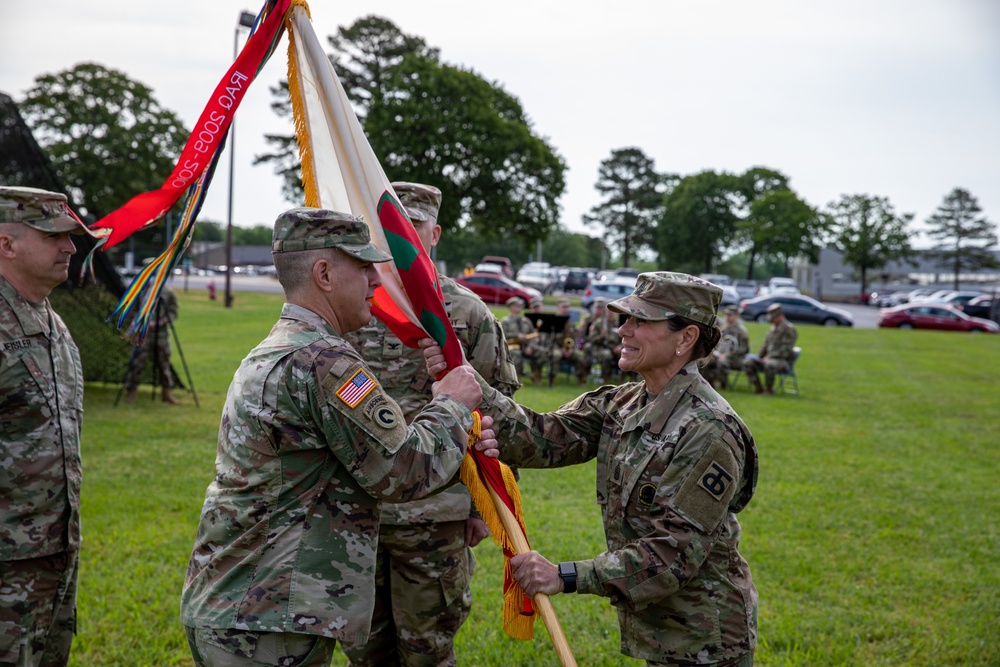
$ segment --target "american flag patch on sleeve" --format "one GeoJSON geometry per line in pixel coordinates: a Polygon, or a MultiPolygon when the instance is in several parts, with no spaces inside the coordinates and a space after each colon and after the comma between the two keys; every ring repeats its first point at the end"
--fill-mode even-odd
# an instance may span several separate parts
{"type": "Polygon", "coordinates": [[[374,379],[363,369],[358,369],[339,389],[336,394],[348,407],[353,408],[357,406],[377,385],[374,379]]]}

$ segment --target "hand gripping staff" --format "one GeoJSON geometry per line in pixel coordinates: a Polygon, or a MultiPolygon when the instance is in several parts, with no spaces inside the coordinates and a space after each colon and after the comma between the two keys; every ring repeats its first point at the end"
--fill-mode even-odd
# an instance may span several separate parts
{"type": "MultiPolygon", "coordinates": [[[[426,253],[363,131],[337,75],[314,33],[304,1],[294,0],[286,18],[289,38],[289,88],[302,166],[301,170],[306,204],[361,215],[368,225],[374,243],[392,254],[393,261],[375,265],[383,281],[373,298],[373,311],[407,346],[416,347],[419,340],[431,336],[442,348],[449,370],[463,363],[463,352],[445,308],[436,270],[426,253]]],[[[517,639],[532,638],[534,610],[510,572],[509,556],[529,550],[520,509],[519,493],[511,471],[497,461],[481,455],[470,443],[460,476],[469,487],[474,503],[505,555],[504,598],[504,632],[517,639]]],[[[547,595],[534,597],[563,666],[576,664],[547,595]]],[[[477,437],[480,416],[476,412],[473,440],[477,437]]]]}

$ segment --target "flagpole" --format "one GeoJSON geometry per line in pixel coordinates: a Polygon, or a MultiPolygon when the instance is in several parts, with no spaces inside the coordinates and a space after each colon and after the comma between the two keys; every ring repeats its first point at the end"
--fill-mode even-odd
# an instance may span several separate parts
{"type": "MultiPolygon", "coordinates": [[[[532,600],[545,625],[562,667],[576,667],[577,663],[558,619],[551,601],[548,595],[543,593],[537,593],[532,600]]],[[[513,546],[515,554],[530,552],[530,547],[517,519],[490,484],[483,484],[488,490],[502,523],[513,546]]]]}

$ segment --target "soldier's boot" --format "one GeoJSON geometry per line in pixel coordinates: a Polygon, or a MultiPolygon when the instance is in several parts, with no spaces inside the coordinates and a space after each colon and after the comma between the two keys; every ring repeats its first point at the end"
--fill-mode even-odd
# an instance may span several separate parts
{"type": "Polygon", "coordinates": [[[176,405],[180,402],[174,397],[170,388],[164,387],[162,390],[162,398],[163,402],[176,405]]]}
{"type": "Polygon", "coordinates": [[[137,397],[137,389],[133,388],[128,390],[125,397],[125,402],[129,404],[134,403],[137,397]]]}
{"type": "Polygon", "coordinates": [[[727,379],[725,375],[723,375],[720,380],[719,383],[719,389],[722,390],[727,390],[728,388],[728,383],[727,379]]]}

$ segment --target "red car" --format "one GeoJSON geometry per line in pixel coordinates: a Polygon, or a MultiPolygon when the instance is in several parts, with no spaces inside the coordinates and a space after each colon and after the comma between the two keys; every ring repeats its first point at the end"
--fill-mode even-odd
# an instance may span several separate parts
{"type": "Polygon", "coordinates": [[[536,290],[525,287],[515,281],[498,274],[477,272],[469,276],[455,278],[455,282],[467,288],[479,296],[485,303],[504,304],[511,297],[519,297],[525,306],[534,298],[542,295],[536,290]]]}
{"type": "Polygon", "coordinates": [[[996,333],[1000,332],[1000,325],[992,321],[968,316],[952,307],[940,304],[922,303],[918,302],[880,310],[879,326],[906,329],[926,329],[996,333]]]}

